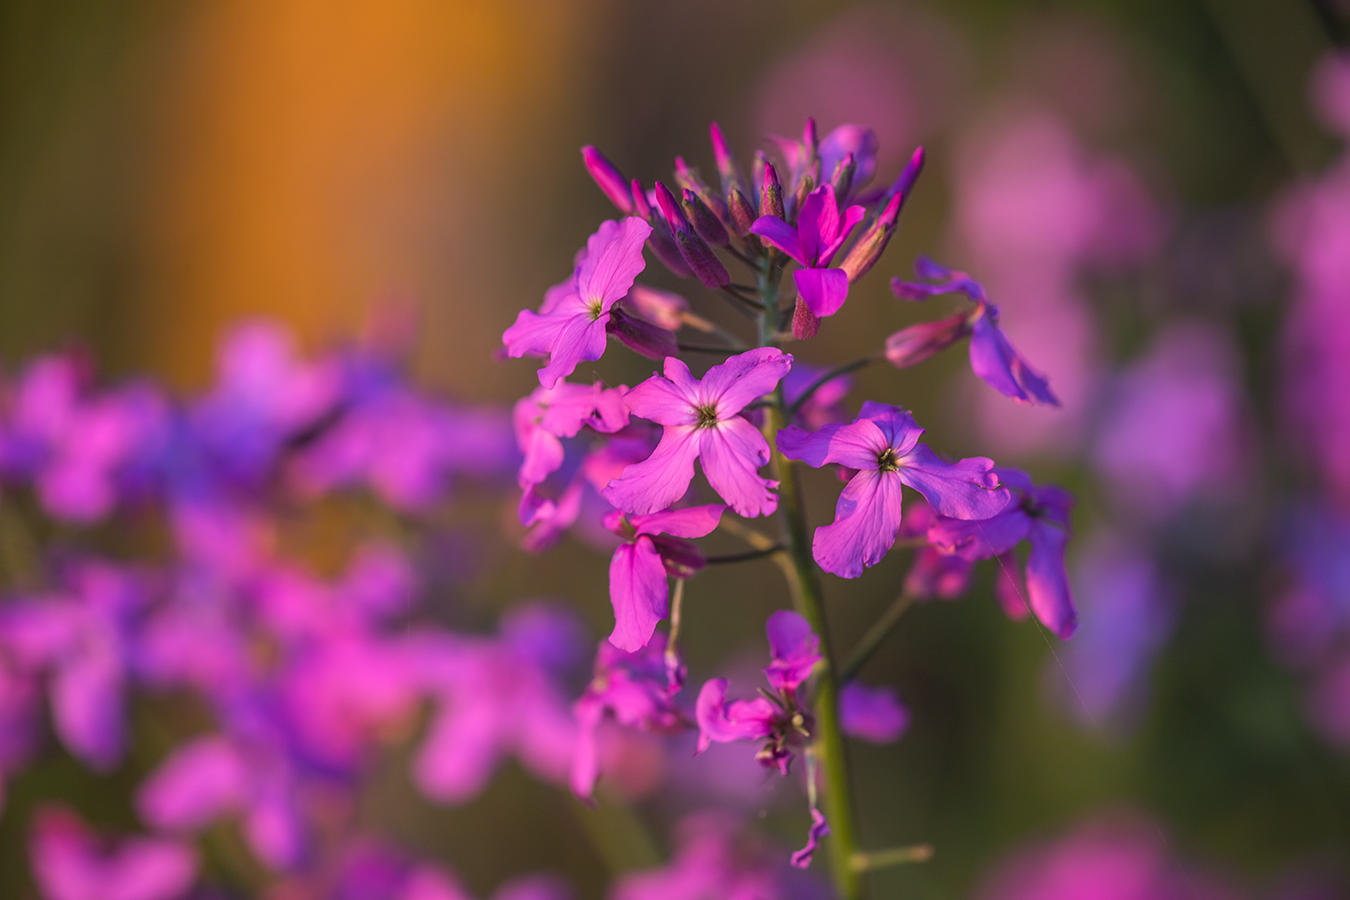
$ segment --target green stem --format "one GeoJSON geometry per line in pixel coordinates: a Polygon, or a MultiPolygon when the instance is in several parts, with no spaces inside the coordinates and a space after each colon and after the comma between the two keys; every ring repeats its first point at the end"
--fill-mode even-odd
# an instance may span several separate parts
{"type": "Polygon", "coordinates": [[[916,596],[908,592],[904,592],[897,597],[877,622],[865,633],[852,653],[839,671],[840,682],[846,682],[856,677],[861,669],[890,634],[904,614],[916,600],[916,596]]]}

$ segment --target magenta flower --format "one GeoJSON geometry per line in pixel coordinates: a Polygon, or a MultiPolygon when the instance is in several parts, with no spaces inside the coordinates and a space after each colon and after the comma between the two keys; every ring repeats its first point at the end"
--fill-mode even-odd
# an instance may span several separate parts
{"type": "Polygon", "coordinates": [[[726,701],[728,682],[724,679],[710,679],[702,688],[696,701],[696,718],[700,731],[697,752],[702,754],[713,741],[722,743],[740,740],[767,740],[757,758],[762,766],[778,768],[783,775],[788,774],[792,753],[790,747],[809,737],[812,719],[799,700],[798,690],[821,659],[818,638],[804,618],[795,612],[780,610],[769,617],[766,627],[770,643],[771,663],[763,672],[776,693],[771,700],[769,694],[750,700],[726,701]]]}
{"type": "Polygon", "coordinates": [[[799,459],[816,468],[832,462],[858,471],[840,495],[833,524],[816,528],[813,544],[814,558],[826,571],[852,579],[882,559],[895,542],[901,523],[902,484],[919,492],[940,514],[960,519],[986,519],[1005,508],[1011,495],[1001,488],[991,460],[975,457],[948,464],[917,440],[923,432],[904,409],[868,401],[864,403],[859,418],[849,424],[831,425],[810,434],[794,426],[778,432],[778,447],[789,459],[799,459]]]}
{"type": "Polygon", "coordinates": [[[585,256],[580,260],[572,278],[561,295],[547,296],[540,312],[523,310],[502,336],[509,355],[514,358],[530,353],[549,354],[549,361],[539,372],[540,384],[551,389],[562,378],[572,373],[580,361],[598,359],[603,355],[612,307],[628,293],[636,276],[645,266],[641,248],[653,229],[637,217],[627,217],[620,222],[606,221],[588,241],[585,256]]]}
{"type": "Polygon", "coordinates": [[[710,485],[737,514],[748,517],[771,514],[777,509],[776,482],[759,476],[756,471],[770,460],[769,446],[759,431],[739,413],[754,400],[770,392],[791,368],[792,357],[775,348],[757,348],[730,358],[724,363],[710,368],[701,381],[693,378],[687,365],[676,357],[666,358],[664,376],[655,375],[630,391],[625,398],[631,413],[665,426],[661,441],[646,461],[630,466],[601,493],[617,508],[635,514],[648,514],[669,508],[685,494],[694,475],[693,460],[700,459],[710,485]]]}
{"type": "Polygon", "coordinates": [[[911,326],[892,335],[887,341],[887,358],[899,368],[913,366],[965,336],[971,337],[969,352],[972,371],[1002,394],[1022,403],[1060,406],[1059,401],[1049,389],[1047,379],[1030,367],[1011,345],[998,325],[999,309],[989,302],[982,285],[965,273],[944,267],[921,256],[916,263],[916,273],[935,284],[905,282],[896,277],[891,283],[892,292],[901,299],[922,300],[932,296],[951,293],[964,293],[977,307],[969,314],[960,314],[939,321],[911,326]]]}
{"type": "Polygon", "coordinates": [[[516,477],[522,489],[539,484],[563,463],[564,450],[561,439],[574,437],[586,426],[603,433],[614,433],[628,424],[628,412],[623,400],[626,386],[607,390],[598,383],[587,385],[561,383],[552,388],[537,387],[529,396],[518,401],[513,409],[513,421],[517,444],[524,457],[516,477]]]}
{"type": "Polygon", "coordinates": [[[899,739],[909,727],[910,713],[893,689],[885,686],[871,687],[854,681],[846,684],[839,690],[839,699],[841,726],[846,733],[875,744],[889,744],[899,739]]]}
{"type": "Polygon", "coordinates": [[[708,505],[643,515],[627,515],[617,510],[605,517],[604,527],[626,540],[615,551],[610,564],[610,594],[615,616],[615,628],[609,639],[614,646],[630,652],[639,650],[650,642],[657,623],[668,614],[668,573],[676,577],[688,577],[703,567],[703,557],[697,548],[680,538],[704,537],[716,528],[726,507],[721,505],[708,505]]]}
{"type": "Polygon", "coordinates": [[[46,808],[39,812],[33,825],[29,848],[33,876],[45,900],[176,900],[188,892],[196,878],[198,862],[196,853],[190,846],[176,840],[140,837],[126,838],[109,847],[73,813],[62,808],[46,808]]]}
{"type": "MultiPolygon", "coordinates": [[[[1006,611],[1015,617],[1024,615],[1028,604],[1039,620],[1060,638],[1067,639],[1076,631],[1077,619],[1066,572],[1064,556],[1070,532],[1070,514],[1073,498],[1069,493],[1053,485],[1037,487],[1027,475],[1019,470],[999,467],[993,473],[1012,493],[1014,499],[1001,511],[980,521],[957,521],[950,518],[941,519],[929,529],[928,538],[939,550],[972,559],[998,558],[1003,571],[1009,575],[1009,582],[1004,589],[1013,595],[1003,598],[1006,611]],[[1026,600],[1015,577],[1017,561],[1012,551],[1024,539],[1031,544],[1025,571],[1026,600]]],[[[938,505],[937,510],[942,516],[951,516],[938,505]]]]}
{"type": "Polygon", "coordinates": [[[617,648],[609,641],[600,642],[595,659],[593,679],[572,708],[578,725],[577,742],[571,768],[571,788],[578,797],[589,798],[599,773],[597,732],[607,713],[622,725],[646,731],[675,732],[687,726],[687,720],[673,700],[680,687],[679,681],[672,679],[665,660],[666,637],[658,633],[643,647],[631,653],[617,648]]]}
{"type": "MultiPolygon", "coordinates": [[[[826,382],[814,392],[797,411],[793,423],[808,430],[816,430],[826,425],[846,420],[848,416],[843,407],[843,401],[852,387],[852,378],[848,375],[839,375],[826,382]]],[[[783,383],[785,403],[793,405],[804,391],[826,373],[825,368],[812,366],[796,361],[783,383]]]]}
{"type": "Polygon", "coordinates": [[[859,205],[850,206],[841,214],[833,187],[827,183],[811,192],[802,205],[795,228],[776,216],[761,216],[751,227],[750,231],[789,256],[803,267],[793,273],[800,298],[813,316],[822,318],[838,312],[847,297],[849,278],[843,270],[829,268],[833,258],[852,230],[864,217],[865,209],[859,205]]]}

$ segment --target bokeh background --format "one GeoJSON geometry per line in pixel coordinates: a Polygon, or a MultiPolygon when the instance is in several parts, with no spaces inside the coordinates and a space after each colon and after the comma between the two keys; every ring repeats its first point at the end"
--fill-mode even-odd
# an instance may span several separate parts
{"type": "MultiPolygon", "coordinates": [[[[632,177],[665,178],[677,153],[711,170],[706,123],[716,119],[745,158],[766,133],[796,134],[804,118],[871,125],[881,140],[880,179],[889,179],[919,142],[930,160],[883,263],[798,357],[822,365],[870,353],[881,336],[934,313],[893,300],[884,284],[923,252],[984,278],[1014,341],[1061,393],[1063,411],[1017,407],[972,379],[959,353],[912,369],[860,372],[854,395],[909,406],[945,452],[991,456],[1072,488],[1079,497],[1070,559],[1084,627],[1068,644],[999,613],[986,571],[967,598],[918,607],[865,676],[899,688],[914,722],[898,745],[857,748],[862,829],[874,846],[933,841],[935,859],[875,876],[875,897],[1002,897],[997,867],[1029,844],[1095,828],[1243,897],[1350,897],[1350,675],[1331,687],[1273,621],[1292,580],[1287,551],[1297,509],[1326,496],[1336,481],[1290,415],[1290,335],[1301,292],[1297,198],[1341,165],[1342,139],[1313,103],[1314,75],[1347,33],[1349,12],[1329,0],[1129,0],[861,3],[568,0],[7,1],[0,5],[0,353],[9,368],[38,352],[79,345],[112,377],[146,372],[185,392],[210,382],[215,341],[234,320],[259,314],[287,322],[310,349],[356,332],[381,303],[413,304],[421,313],[414,368],[422,385],[464,400],[508,404],[531,389],[533,368],[496,360],[501,331],[569,272],[573,252],[611,211],[580,165],[579,146],[596,143],[632,177]]],[[[364,802],[365,815],[419,851],[447,861],[480,893],[521,868],[565,872],[583,897],[600,896],[613,864],[654,862],[669,818],[659,799],[637,803],[658,849],[595,845],[572,801],[509,767],[488,792],[464,808],[438,809],[418,799],[393,758],[364,802]]],[[[503,534],[474,545],[484,573],[427,601],[451,622],[483,623],[514,598],[549,594],[578,603],[600,635],[609,629],[605,556],[573,541],[540,558],[514,550],[507,506],[482,512],[503,534]]],[[[787,602],[770,562],[700,575],[686,617],[694,678],[761,656],[763,616],[787,602]]],[[[60,759],[36,767],[11,786],[0,824],[0,895],[30,896],[22,847],[36,799],[62,795],[107,827],[135,822],[125,798],[144,761],[99,779],[60,759]]],[[[838,646],[847,648],[899,589],[908,559],[897,552],[857,582],[827,581],[838,646]]],[[[647,360],[610,354],[594,371],[630,385],[651,369],[647,360]]],[[[765,827],[795,842],[802,813],[765,802],[765,827]]],[[[808,482],[808,508],[823,516],[838,488],[826,474],[808,482]]],[[[689,294],[696,310],[719,316],[716,297],[689,294]]],[[[1350,251],[1326,263],[1350,273],[1350,251]]]]}

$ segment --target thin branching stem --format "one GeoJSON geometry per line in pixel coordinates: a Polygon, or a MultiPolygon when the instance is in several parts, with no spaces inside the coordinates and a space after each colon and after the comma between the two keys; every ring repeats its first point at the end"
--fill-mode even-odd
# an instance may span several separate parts
{"type": "Polygon", "coordinates": [[[787,419],[790,420],[810,398],[815,392],[832,380],[846,374],[859,370],[884,358],[884,354],[875,354],[836,367],[823,374],[808,386],[787,409],[787,419]]]}
{"type": "Polygon", "coordinates": [[[860,670],[889,636],[900,620],[917,599],[916,594],[906,591],[900,594],[877,621],[864,635],[839,671],[841,681],[846,682],[856,677],[860,670]]]}

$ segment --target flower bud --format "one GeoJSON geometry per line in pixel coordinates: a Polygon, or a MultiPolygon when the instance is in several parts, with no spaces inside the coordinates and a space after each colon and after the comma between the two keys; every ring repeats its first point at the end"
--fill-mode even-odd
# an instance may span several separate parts
{"type": "Polygon", "coordinates": [[[625,311],[618,305],[611,308],[610,317],[606,325],[606,331],[616,337],[626,346],[638,353],[652,359],[660,360],[678,354],[678,346],[674,333],[625,311]]]}
{"type": "Polygon", "coordinates": [[[709,288],[717,288],[730,283],[730,275],[712,250],[693,228],[668,188],[660,182],[655,182],[657,201],[682,255],[692,273],[709,288]]]}
{"type": "Polygon", "coordinates": [[[678,294],[634,283],[623,303],[628,305],[642,318],[669,331],[677,331],[684,323],[684,317],[688,310],[688,302],[678,294]]]}
{"type": "Polygon", "coordinates": [[[799,180],[795,194],[788,198],[786,205],[786,220],[791,224],[795,224],[797,216],[806,199],[817,185],[814,178],[811,174],[806,174],[799,180]]]}
{"type": "Polygon", "coordinates": [[[733,229],[739,237],[746,237],[749,233],[750,227],[757,217],[757,212],[742,192],[738,189],[732,189],[729,205],[733,229]]]}
{"type": "Polygon", "coordinates": [[[632,214],[634,210],[633,197],[629,190],[628,181],[617,168],[593,146],[588,145],[582,148],[583,161],[588,172],[596,183],[612,203],[624,214],[632,214]]]}
{"type": "Polygon", "coordinates": [[[698,235],[710,244],[717,246],[727,246],[730,240],[727,230],[712,211],[694,191],[687,188],[683,191],[682,207],[698,235]]]}
{"type": "Polygon", "coordinates": [[[887,338],[885,351],[888,361],[898,368],[905,368],[918,364],[971,333],[969,313],[958,313],[947,318],[931,322],[917,324],[898,331],[887,338]]]}
{"type": "Polygon", "coordinates": [[[782,186],[776,171],[768,159],[763,159],[763,183],[761,193],[759,211],[760,216],[770,215],[783,219],[785,215],[782,186]]]}
{"type": "Polygon", "coordinates": [[[631,194],[634,205],[634,213],[638,216],[646,220],[650,223],[652,219],[652,208],[647,198],[646,193],[638,179],[633,179],[631,185],[631,194]]]}
{"type": "Polygon", "coordinates": [[[674,274],[680,277],[689,277],[692,273],[684,259],[666,221],[661,215],[655,213],[648,200],[647,195],[639,180],[633,179],[631,189],[635,214],[644,219],[651,225],[653,230],[647,241],[647,245],[661,262],[674,274]]]}
{"type": "Polygon", "coordinates": [[[913,186],[922,170],[925,162],[925,152],[923,146],[918,146],[901,173],[885,194],[883,200],[888,202],[893,196],[900,195],[902,206],[904,201],[912,191],[913,186]]]}
{"type": "Polygon", "coordinates": [[[729,149],[717,123],[710,123],[710,136],[722,189],[729,203],[734,191],[744,192],[748,186],[744,176],[729,149]]]}
{"type": "Polygon", "coordinates": [[[882,213],[862,235],[851,249],[839,267],[848,275],[851,284],[871,269],[880,258],[895,229],[903,196],[898,194],[890,199],[882,213]]]}
{"type": "Polygon", "coordinates": [[[794,337],[800,340],[815,337],[818,332],[820,319],[813,313],[800,296],[796,300],[793,318],[792,327],[794,337]]]}
{"type": "Polygon", "coordinates": [[[682,189],[692,191],[712,212],[724,228],[730,226],[731,222],[728,209],[723,198],[706,183],[702,179],[697,169],[688,166],[680,156],[675,159],[675,181],[682,189]]]}
{"type": "Polygon", "coordinates": [[[836,195],[842,201],[849,196],[856,169],[854,154],[850,151],[840,160],[830,178],[830,183],[833,187],[836,195]]]}

